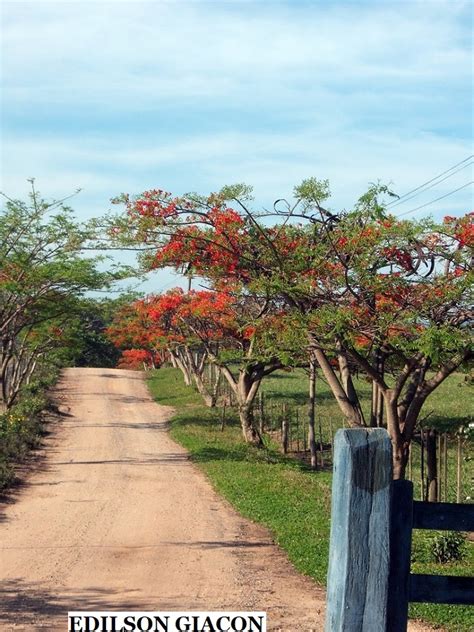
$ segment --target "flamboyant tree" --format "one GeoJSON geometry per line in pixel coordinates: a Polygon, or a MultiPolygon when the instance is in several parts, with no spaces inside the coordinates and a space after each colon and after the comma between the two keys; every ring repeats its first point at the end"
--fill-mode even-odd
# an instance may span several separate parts
{"type": "Polygon", "coordinates": [[[139,309],[146,309],[146,321],[142,321],[146,337],[154,331],[160,331],[162,339],[166,338],[167,349],[183,371],[193,379],[199,391],[208,405],[215,404],[216,392],[209,392],[203,380],[202,371],[205,359],[211,362],[228,383],[236,398],[244,438],[249,442],[261,444],[261,436],[254,422],[252,406],[262,380],[267,375],[283,366],[282,354],[266,344],[262,345],[263,336],[268,337],[277,320],[271,312],[269,304],[249,295],[239,295],[234,292],[205,290],[185,292],[178,287],[162,295],[150,296],[140,303],[139,309]]]}
{"type": "Polygon", "coordinates": [[[116,367],[121,369],[140,370],[147,370],[158,367],[161,359],[159,355],[143,349],[126,349],[122,351],[116,367]]]}
{"type": "Polygon", "coordinates": [[[181,288],[171,289],[165,294],[148,296],[142,306],[146,310],[148,319],[162,332],[162,336],[166,336],[166,347],[173,365],[181,370],[186,384],[190,385],[194,383],[207,405],[215,406],[215,397],[208,390],[203,379],[204,366],[206,359],[206,353],[199,341],[191,332],[175,319],[176,310],[183,304],[183,292],[181,288]]]}
{"type": "Polygon", "coordinates": [[[120,364],[121,368],[130,363],[136,368],[140,362],[144,363],[145,368],[156,368],[161,361],[161,356],[165,350],[169,338],[167,334],[149,315],[150,299],[136,299],[119,307],[116,311],[111,323],[106,330],[106,335],[122,353],[120,364]]]}
{"type": "Polygon", "coordinates": [[[133,362],[133,358],[142,357],[146,365],[155,368],[153,359],[168,356],[174,366],[182,371],[185,382],[188,386],[194,382],[208,405],[214,405],[214,400],[208,392],[203,380],[203,372],[206,355],[197,339],[187,331],[183,332],[183,327],[172,321],[175,311],[182,301],[182,290],[178,288],[163,295],[150,295],[143,298],[134,300],[117,310],[111,324],[106,330],[109,338],[123,354],[119,366],[124,367],[131,361],[136,367],[138,362],[133,362]]]}
{"type": "MultiPolygon", "coordinates": [[[[392,439],[395,477],[403,477],[409,453],[409,446],[426,399],[453,371],[472,358],[472,252],[465,238],[472,230],[467,217],[460,222],[464,227],[461,233],[448,223],[438,226],[429,222],[400,221],[369,209],[362,208],[341,218],[335,226],[324,223],[321,238],[313,253],[318,250],[321,264],[333,253],[332,262],[335,267],[330,284],[319,282],[316,291],[309,289],[306,298],[311,308],[304,313],[314,354],[344,413],[356,425],[367,423],[361,412],[356,392],[341,380],[328,360],[331,353],[337,353],[342,376],[352,365],[367,375],[374,383],[376,396],[383,404],[386,425],[392,439]]],[[[382,423],[382,409],[375,404],[376,416],[368,421],[372,425],[382,423]]]]}
{"type": "Polygon", "coordinates": [[[294,205],[281,201],[275,204],[273,223],[250,212],[246,205],[247,188],[241,186],[226,188],[219,194],[204,198],[193,195],[174,197],[160,190],[149,191],[136,198],[121,197],[126,206],[126,216],[114,222],[115,239],[147,247],[142,262],[149,268],[170,266],[200,275],[222,290],[228,286],[243,288],[264,301],[283,302],[306,330],[311,351],[330,385],[342,412],[351,425],[387,425],[394,447],[394,476],[404,477],[410,443],[426,397],[454,371],[472,358],[472,280],[473,215],[446,219],[442,225],[430,221],[398,220],[387,213],[379,198],[391,193],[385,186],[374,185],[359,200],[352,211],[335,214],[321,207],[329,195],[328,183],[309,179],[295,189],[294,205]],[[354,367],[365,373],[374,385],[373,409],[369,420],[364,417],[352,376],[354,367]],[[232,198],[234,209],[226,204],[232,198]]]}

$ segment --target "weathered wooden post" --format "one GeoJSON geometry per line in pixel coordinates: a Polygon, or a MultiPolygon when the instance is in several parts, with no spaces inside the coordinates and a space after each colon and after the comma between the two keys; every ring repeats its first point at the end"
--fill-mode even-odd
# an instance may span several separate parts
{"type": "Polygon", "coordinates": [[[462,439],[461,430],[459,428],[457,438],[457,457],[456,480],[456,503],[461,503],[462,474],[462,439]]]}
{"type": "Polygon", "coordinates": [[[284,416],[282,420],[282,443],[283,453],[287,455],[288,451],[290,442],[290,422],[287,409],[285,407],[285,412],[284,416]]]}
{"type": "Polygon", "coordinates": [[[341,429],[335,435],[330,548],[328,579],[326,632],[385,632],[387,624],[387,599],[390,559],[390,494],[392,475],[392,454],[390,437],[384,428],[368,429],[341,429]]]}
{"type": "Polygon", "coordinates": [[[387,610],[387,621],[386,632],[406,632],[407,628],[409,597],[410,598],[409,584],[411,556],[411,543],[413,519],[413,482],[405,480],[396,480],[391,483],[390,535],[390,563],[387,610]]]}

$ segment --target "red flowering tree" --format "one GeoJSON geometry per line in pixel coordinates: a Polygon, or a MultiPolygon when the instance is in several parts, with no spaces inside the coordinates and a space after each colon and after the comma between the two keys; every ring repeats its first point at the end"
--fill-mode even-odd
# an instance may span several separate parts
{"type": "Polygon", "coordinates": [[[123,369],[140,370],[147,370],[158,367],[161,359],[160,356],[144,349],[127,349],[122,351],[121,356],[116,367],[123,369]]]}
{"type": "MultiPolygon", "coordinates": [[[[221,376],[227,381],[236,397],[243,434],[246,441],[260,445],[262,440],[254,421],[252,406],[263,378],[283,366],[281,355],[266,345],[262,346],[258,331],[264,331],[267,337],[276,322],[268,304],[253,296],[227,291],[191,291],[187,293],[177,288],[153,299],[149,312],[150,318],[177,340],[184,350],[184,360],[194,379],[197,387],[209,405],[215,402],[215,394],[207,394],[200,370],[203,362],[196,362],[193,347],[197,346],[204,352],[202,356],[217,367],[221,376]]],[[[175,358],[180,357],[175,350],[175,358]]]]}
{"type": "Polygon", "coordinates": [[[166,343],[166,347],[173,365],[181,370],[186,384],[190,386],[193,382],[208,406],[215,406],[216,392],[209,392],[203,376],[207,353],[198,339],[176,316],[177,312],[182,306],[185,294],[181,288],[175,288],[162,295],[151,295],[147,297],[146,302],[147,316],[154,326],[159,328],[162,333],[162,338],[166,343]]]}
{"type": "Polygon", "coordinates": [[[106,330],[106,334],[116,347],[122,351],[122,356],[119,361],[119,368],[131,368],[135,369],[142,368],[156,368],[161,364],[162,354],[166,351],[167,335],[150,317],[148,311],[150,302],[146,299],[140,299],[124,305],[115,313],[112,323],[106,330]]]}
{"type": "Polygon", "coordinates": [[[147,245],[143,260],[148,269],[168,265],[207,277],[217,288],[242,287],[265,300],[284,303],[306,329],[311,350],[326,378],[344,415],[351,425],[387,425],[394,448],[394,477],[404,477],[411,440],[424,403],[431,392],[462,364],[472,359],[472,251],[473,241],[472,214],[461,218],[447,218],[441,226],[430,221],[398,220],[386,213],[380,197],[390,192],[383,186],[373,186],[360,198],[353,211],[334,215],[320,206],[329,195],[328,183],[309,179],[295,189],[294,205],[280,202],[276,205],[277,225],[267,226],[264,219],[253,214],[245,207],[245,187],[228,188],[208,198],[189,196],[176,198],[159,190],[147,192],[136,199],[123,197],[127,210],[127,216],[115,222],[115,236],[125,242],[147,245]],[[352,378],[354,367],[365,373],[374,385],[372,414],[365,419],[352,378]],[[238,212],[225,203],[231,197],[238,212]]]}
{"type": "Polygon", "coordinates": [[[422,408],[428,397],[452,372],[472,358],[472,251],[468,245],[472,216],[452,225],[437,226],[428,222],[400,221],[374,212],[374,207],[343,216],[335,226],[324,222],[320,242],[315,250],[321,249],[320,262],[331,257],[334,268],[330,283],[319,282],[314,290],[308,288],[306,320],[313,352],[345,415],[353,424],[386,425],[392,439],[394,454],[394,474],[397,479],[404,476],[410,445],[422,408]],[[373,381],[374,391],[371,419],[364,419],[353,384],[343,382],[353,365],[373,381]],[[339,376],[328,360],[333,353],[337,353],[340,371],[339,376]],[[458,223],[464,226],[458,233],[458,223]]]}

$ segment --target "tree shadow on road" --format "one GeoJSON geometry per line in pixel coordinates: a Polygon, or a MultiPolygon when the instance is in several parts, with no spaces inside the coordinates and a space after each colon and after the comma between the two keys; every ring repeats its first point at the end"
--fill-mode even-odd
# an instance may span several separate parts
{"type": "Polygon", "coordinates": [[[0,630],[16,629],[41,630],[67,630],[67,615],[69,611],[132,611],[136,612],[178,610],[183,609],[183,604],[192,605],[193,609],[203,609],[205,604],[191,603],[189,595],[179,594],[164,599],[158,595],[154,596],[146,595],[139,589],[115,589],[93,586],[82,588],[60,588],[60,592],[44,582],[28,581],[23,578],[13,578],[2,581],[0,596],[0,630]]]}
{"type": "Polygon", "coordinates": [[[48,630],[52,618],[57,623],[63,620],[63,629],[67,628],[67,612],[74,610],[106,610],[111,608],[126,610],[136,610],[146,606],[139,597],[140,590],[117,591],[92,586],[82,590],[58,592],[54,591],[48,586],[40,582],[27,581],[20,578],[2,580],[0,607],[0,628],[4,629],[7,624],[39,625],[48,630]]]}

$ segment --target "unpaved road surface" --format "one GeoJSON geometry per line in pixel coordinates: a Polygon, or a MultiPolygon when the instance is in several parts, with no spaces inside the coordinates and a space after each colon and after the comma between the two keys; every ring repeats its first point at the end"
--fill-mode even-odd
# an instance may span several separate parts
{"type": "Polygon", "coordinates": [[[309,579],[298,575],[264,529],[242,518],[217,496],[202,474],[189,461],[185,451],[167,436],[166,421],[171,411],[152,402],[140,373],[105,369],[70,369],[65,372],[56,392],[64,416],[55,424],[35,468],[0,507],[0,630],[67,630],[67,610],[267,610],[269,630],[315,632],[324,629],[324,592],[309,579]]]}

